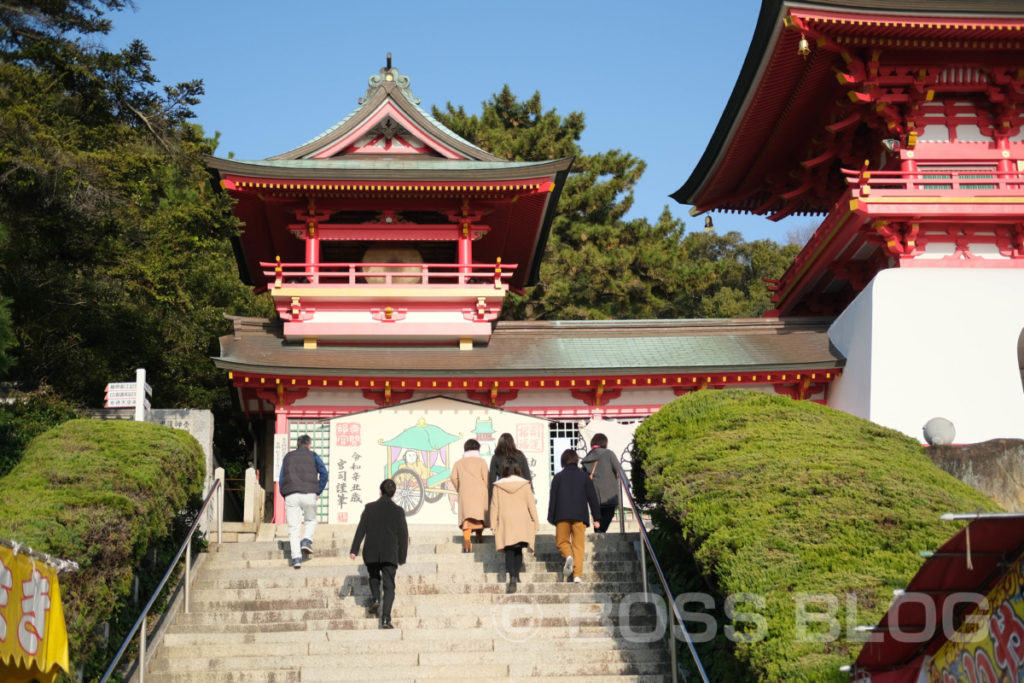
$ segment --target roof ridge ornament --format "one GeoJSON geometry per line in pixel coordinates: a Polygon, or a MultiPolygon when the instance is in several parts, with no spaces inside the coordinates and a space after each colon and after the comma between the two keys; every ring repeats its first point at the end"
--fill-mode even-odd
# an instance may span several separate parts
{"type": "Polygon", "coordinates": [[[410,89],[410,78],[400,73],[397,69],[392,67],[392,55],[388,51],[387,56],[386,66],[380,69],[378,74],[372,75],[369,79],[369,87],[364,97],[360,98],[357,102],[361,105],[370,99],[374,92],[388,82],[394,82],[406,97],[415,105],[419,105],[421,100],[414,96],[410,89]]]}

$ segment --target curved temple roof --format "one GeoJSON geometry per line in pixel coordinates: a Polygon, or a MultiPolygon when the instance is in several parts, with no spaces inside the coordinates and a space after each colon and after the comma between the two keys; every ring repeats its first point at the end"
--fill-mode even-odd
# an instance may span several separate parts
{"type": "MultiPolygon", "coordinates": [[[[764,0],[744,64],[711,140],[692,174],[671,197],[681,203],[694,205],[693,213],[718,210],[773,214],[773,218],[802,213],[826,214],[837,197],[830,193],[807,192],[800,174],[803,165],[816,159],[812,138],[830,123],[827,117],[836,102],[846,99],[836,78],[836,66],[843,64],[836,49],[818,49],[811,39],[809,55],[797,53],[802,30],[789,25],[789,15],[836,17],[822,20],[845,37],[921,37],[921,49],[931,49],[925,43],[952,38],[1020,40],[1021,31],[998,18],[1013,18],[1016,24],[1024,14],[1024,3],[1014,0],[811,0],[802,3],[787,0],[764,0]]],[[[829,164],[821,164],[822,173],[830,169],[829,164]]]]}

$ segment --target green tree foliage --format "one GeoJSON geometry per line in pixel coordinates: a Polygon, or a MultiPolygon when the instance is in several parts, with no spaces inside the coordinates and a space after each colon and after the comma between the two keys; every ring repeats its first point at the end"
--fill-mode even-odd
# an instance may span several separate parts
{"type": "Polygon", "coordinates": [[[140,593],[147,601],[184,537],[179,528],[197,512],[204,474],[204,456],[200,445],[186,432],[141,422],[86,420],[71,420],[34,438],[23,459],[0,483],[0,538],[23,543],[36,550],[79,563],[80,570],[60,577],[73,666],[84,666],[86,680],[97,680],[142,609],[129,603],[134,576],[140,577],[140,593]],[[105,645],[98,635],[105,622],[111,622],[111,642],[105,645]],[[146,557],[157,554],[155,563],[146,557]]]}
{"type": "Polygon", "coordinates": [[[506,86],[484,104],[480,116],[448,103],[444,111],[434,108],[432,114],[453,131],[495,155],[515,161],[536,161],[573,156],[575,161],[564,188],[540,269],[540,283],[522,295],[509,295],[503,316],[518,319],[613,319],[759,316],[771,308],[770,297],[762,278],[779,278],[796,251],[765,240],[746,244],[737,232],[685,234],[685,224],[673,218],[667,208],[653,225],[646,219],[625,219],[634,199],[633,190],[645,169],[645,162],[617,149],[594,155],[584,155],[578,143],[584,128],[584,114],[575,111],[562,118],[555,110],[544,111],[539,92],[522,102],[506,86]]]}
{"type": "Polygon", "coordinates": [[[146,367],[159,405],[208,407],[224,393],[223,378],[208,359],[218,335],[228,331],[222,312],[267,312],[237,279],[229,239],[238,230],[225,195],[212,189],[203,159],[217,144],[188,121],[203,89],[199,80],[158,89],[147,48],[138,41],[116,54],[92,46],[85,37],[110,28],[102,13],[126,5],[119,0],[0,3],[0,217],[11,238],[0,247],[0,290],[8,300],[15,339],[14,364],[9,376],[27,389],[47,383],[68,397],[93,405],[101,401],[105,382],[132,379],[136,367],[146,367]]]}
{"type": "Polygon", "coordinates": [[[48,388],[44,388],[30,394],[16,394],[6,397],[0,404],[0,478],[8,473],[22,457],[25,448],[31,439],[54,426],[75,418],[77,414],[74,407],[55,394],[48,388]]]}
{"type": "Polygon", "coordinates": [[[633,472],[642,471],[646,496],[664,518],[658,525],[663,541],[657,552],[662,560],[680,551],[690,575],[680,574],[674,592],[711,590],[719,610],[728,595],[753,594],[764,598],[763,605],[737,604],[737,611],[761,615],[764,628],[747,642],[723,635],[727,624],[750,636],[759,630],[748,618],[733,624],[717,612],[717,638],[701,650],[711,680],[748,681],[849,681],[839,667],[854,661],[862,643],[847,637],[847,624],[876,624],[890,604],[893,589],[904,589],[923,562],[918,551],[938,547],[959,529],[956,525],[939,520],[942,513],[953,511],[998,511],[998,506],[982,494],[937,468],[914,439],[866,420],[810,402],[745,390],[706,390],[689,394],[661,408],[637,428],[633,472]],[[811,637],[800,638],[797,615],[799,595],[835,595],[840,633],[829,635],[830,622],[820,621],[804,624],[811,637]],[[848,597],[856,600],[856,613],[851,612],[848,597]]]}
{"type": "MultiPolygon", "coordinates": [[[[10,366],[12,361],[10,354],[14,341],[14,333],[11,321],[9,300],[0,292],[0,378],[10,366]]],[[[6,232],[2,221],[0,221],[0,251],[7,242],[6,232]]],[[[0,262],[0,274],[2,274],[5,266],[0,262]]]]}

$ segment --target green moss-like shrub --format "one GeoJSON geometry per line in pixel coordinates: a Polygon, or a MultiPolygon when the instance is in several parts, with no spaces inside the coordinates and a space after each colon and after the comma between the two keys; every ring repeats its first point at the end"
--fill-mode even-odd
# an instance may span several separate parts
{"type": "Polygon", "coordinates": [[[79,563],[81,570],[60,576],[67,624],[72,668],[84,666],[86,680],[97,678],[109,664],[109,660],[143,606],[128,607],[133,577],[139,568],[144,602],[167,567],[170,557],[163,564],[146,562],[145,556],[169,545],[174,529],[201,494],[205,460],[199,443],[186,432],[146,423],[77,419],[43,433],[30,442],[20,463],[0,481],[0,537],[22,543],[36,550],[79,563]],[[111,622],[110,644],[106,649],[99,636],[100,625],[111,622]]]}
{"type": "Polygon", "coordinates": [[[739,602],[736,609],[764,617],[763,630],[749,619],[719,621],[715,640],[701,647],[702,660],[712,680],[801,681],[849,681],[838,669],[854,660],[866,635],[853,632],[854,625],[875,625],[888,608],[893,590],[904,588],[924,561],[918,551],[937,548],[962,526],[938,519],[942,513],[1000,509],[990,499],[935,467],[915,440],[871,422],[820,405],[753,391],[696,391],[665,406],[636,429],[635,465],[643,470],[647,498],[655,504],[665,523],[658,556],[679,552],[691,572],[678,572],[673,592],[711,589],[719,614],[726,596],[748,593],[764,597],[763,606],[739,602]],[[823,617],[797,618],[800,603],[809,612],[836,608],[834,620],[823,617]],[[746,634],[764,634],[748,643],[723,635],[727,624],[746,634]],[[809,595],[835,596],[833,608],[809,595]]]}

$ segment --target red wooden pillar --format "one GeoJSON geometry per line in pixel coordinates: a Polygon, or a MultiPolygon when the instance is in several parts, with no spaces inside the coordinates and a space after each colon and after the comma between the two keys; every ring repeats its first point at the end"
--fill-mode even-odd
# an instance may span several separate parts
{"type": "MultiPolygon", "coordinates": [[[[283,497],[280,492],[280,487],[278,479],[279,474],[279,465],[275,460],[275,467],[278,471],[273,472],[274,484],[273,524],[285,524],[286,522],[284,503],[283,497]]],[[[279,435],[284,435],[285,449],[286,453],[290,448],[288,429],[288,419],[286,411],[282,410],[283,406],[278,404],[275,414],[275,449],[276,444],[279,440],[279,435]]]]}
{"type": "Polygon", "coordinates": [[[315,220],[310,220],[307,224],[307,229],[305,249],[305,253],[306,268],[312,284],[318,284],[319,276],[320,251],[319,246],[320,237],[317,233],[317,224],[315,220]]]}
{"type": "Polygon", "coordinates": [[[472,270],[472,240],[470,234],[470,222],[462,222],[458,243],[459,284],[465,284],[472,270]]]}

